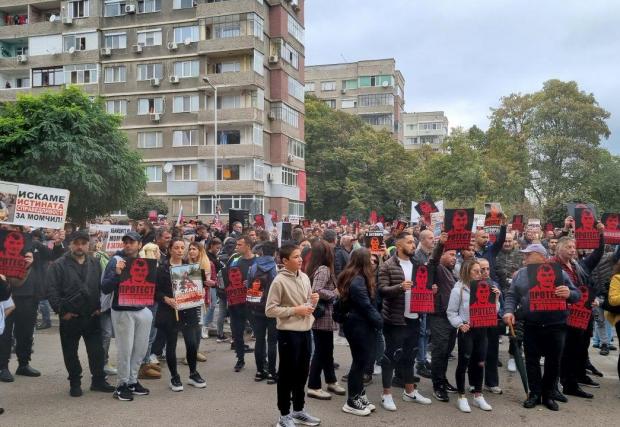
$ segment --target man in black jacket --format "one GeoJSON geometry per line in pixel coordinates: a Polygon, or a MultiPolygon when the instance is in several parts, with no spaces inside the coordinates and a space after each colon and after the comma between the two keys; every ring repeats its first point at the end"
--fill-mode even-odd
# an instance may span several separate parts
{"type": "Polygon", "coordinates": [[[101,268],[99,262],[87,254],[89,239],[88,233],[84,231],[76,231],[70,237],[70,252],[52,264],[48,270],[49,280],[49,286],[48,299],[54,311],[59,314],[61,344],[66,368],[69,374],[70,388],[70,396],[77,397],[82,395],[81,384],[82,369],[78,355],[79,339],[84,339],[89,360],[89,365],[92,376],[91,391],[113,392],[115,388],[106,382],[104,370],[104,354],[99,317],[100,311],[100,295],[99,286],[101,275],[101,268]]]}

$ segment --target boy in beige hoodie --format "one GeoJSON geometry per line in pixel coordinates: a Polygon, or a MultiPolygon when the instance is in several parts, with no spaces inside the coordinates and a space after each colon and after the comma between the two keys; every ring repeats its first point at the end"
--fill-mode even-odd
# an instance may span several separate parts
{"type": "Polygon", "coordinates": [[[319,298],[318,293],[312,293],[310,281],[307,275],[301,271],[302,259],[299,247],[292,244],[285,244],[279,249],[280,257],[284,267],[278,274],[271,285],[266,302],[265,313],[267,317],[276,318],[278,333],[279,366],[277,387],[278,405],[281,415],[278,421],[277,427],[293,427],[297,424],[313,426],[318,426],[321,420],[310,415],[304,410],[304,389],[308,377],[311,349],[311,328],[314,321],[313,313],[319,298]],[[290,412],[291,396],[293,403],[293,413],[290,412]]]}

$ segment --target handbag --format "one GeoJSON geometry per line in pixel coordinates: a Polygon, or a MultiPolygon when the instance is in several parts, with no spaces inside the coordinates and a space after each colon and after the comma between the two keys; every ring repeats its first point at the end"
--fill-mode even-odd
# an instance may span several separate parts
{"type": "Polygon", "coordinates": [[[322,317],[325,315],[327,308],[327,302],[319,299],[318,303],[317,304],[313,313],[313,316],[317,319],[322,317]]]}

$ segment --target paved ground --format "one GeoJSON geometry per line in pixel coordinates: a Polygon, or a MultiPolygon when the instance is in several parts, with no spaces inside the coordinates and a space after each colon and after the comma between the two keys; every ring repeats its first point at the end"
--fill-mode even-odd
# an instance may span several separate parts
{"type": "MultiPolygon", "coordinates": [[[[227,344],[218,344],[212,339],[202,341],[201,349],[208,352],[208,361],[199,365],[199,370],[207,380],[208,388],[199,390],[187,385],[183,393],[173,393],[167,387],[168,377],[166,368],[162,379],[142,382],[152,391],[150,396],[137,398],[132,402],[119,402],[108,395],[86,391],[90,379],[85,380],[85,395],[80,398],[69,398],[65,369],[63,365],[57,327],[36,334],[32,365],[44,373],[40,378],[16,377],[15,383],[0,383],[0,402],[7,412],[0,416],[0,426],[160,426],[183,425],[210,426],[274,426],[277,417],[275,406],[275,386],[253,382],[254,368],[253,355],[248,355],[246,369],[241,373],[233,373],[234,357],[227,344]]],[[[429,406],[421,406],[396,400],[399,410],[395,413],[388,413],[379,407],[376,413],[365,419],[342,413],[343,397],[324,402],[309,399],[307,406],[311,412],[323,420],[322,426],[341,426],[354,424],[360,426],[397,426],[414,425],[437,426],[503,426],[522,425],[601,426],[617,425],[620,414],[620,386],[616,372],[617,351],[604,358],[592,350],[591,356],[594,363],[606,376],[600,380],[603,388],[592,390],[596,398],[591,401],[573,398],[556,414],[545,409],[527,410],[521,407],[523,392],[518,376],[500,368],[502,386],[505,391],[503,396],[488,395],[487,399],[495,409],[488,414],[472,407],[472,414],[461,414],[453,403],[442,403],[435,401],[429,406]]],[[[337,372],[339,377],[347,371],[350,360],[348,347],[337,344],[335,352],[337,361],[343,366],[337,372]]],[[[381,393],[377,379],[368,389],[370,399],[376,403],[381,393]]],[[[420,388],[423,394],[431,397],[431,381],[423,379],[420,388]]],[[[507,355],[505,338],[500,357],[505,363],[507,355]]],[[[181,365],[180,370],[183,380],[187,379],[187,367],[181,365]]],[[[449,378],[453,378],[455,362],[451,362],[449,378]]],[[[83,361],[87,361],[82,344],[80,349],[83,361]]],[[[182,340],[179,340],[179,355],[182,355],[182,340]]],[[[11,371],[15,370],[15,361],[11,362],[11,371]]]]}

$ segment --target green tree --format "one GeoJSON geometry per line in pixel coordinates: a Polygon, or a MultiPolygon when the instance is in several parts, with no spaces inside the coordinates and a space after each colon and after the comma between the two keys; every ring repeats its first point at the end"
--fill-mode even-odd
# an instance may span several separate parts
{"type": "Polygon", "coordinates": [[[164,215],[168,215],[168,207],[165,201],[149,196],[145,193],[140,193],[137,197],[132,200],[127,207],[127,214],[128,218],[136,220],[147,218],[150,211],[155,210],[159,214],[164,215]]]}
{"type": "Polygon", "coordinates": [[[70,87],[58,92],[47,92],[41,95],[26,95],[18,97],[17,101],[3,104],[0,108],[0,178],[4,180],[68,189],[71,193],[68,215],[74,222],[83,223],[89,219],[123,208],[144,189],[146,181],[139,155],[129,147],[127,137],[119,128],[122,119],[118,116],[107,114],[102,99],[91,100],[81,89],[70,87]]]}

